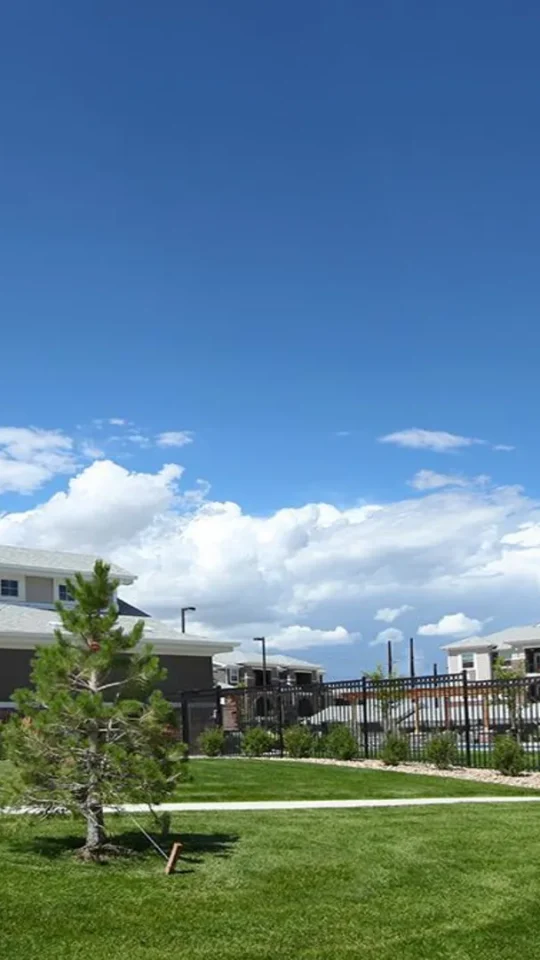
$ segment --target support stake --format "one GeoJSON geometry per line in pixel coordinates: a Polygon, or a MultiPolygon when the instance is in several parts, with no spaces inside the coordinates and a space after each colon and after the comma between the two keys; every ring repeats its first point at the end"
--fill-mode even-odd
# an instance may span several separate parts
{"type": "Polygon", "coordinates": [[[175,842],[172,847],[170,855],[165,868],[165,874],[170,875],[175,872],[176,863],[180,856],[183,846],[180,842],[175,842]]]}

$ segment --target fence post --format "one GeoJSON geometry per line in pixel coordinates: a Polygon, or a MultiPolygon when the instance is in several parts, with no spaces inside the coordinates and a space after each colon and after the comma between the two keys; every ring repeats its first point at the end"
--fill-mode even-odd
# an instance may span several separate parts
{"type": "Polygon", "coordinates": [[[223,727],[223,714],[221,700],[222,689],[220,685],[217,685],[215,689],[216,702],[215,713],[215,722],[217,727],[223,727]]]}
{"type": "Polygon", "coordinates": [[[280,757],[283,758],[284,754],[283,724],[283,709],[282,698],[281,685],[278,685],[276,693],[278,726],[278,740],[280,757]]]}
{"type": "Polygon", "coordinates": [[[463,682],[463,697],[464,709],[465,731],[466,755],[466,764],[469,768],[471,765],[471,748],[470,725],[468,693],[468,684],[467,671],[463,670],[462,676],[463,682]]]}
{"type": "Polygon", "coordinates": [[[368,722],[367,697],[367,680],[365,674],[362,678],[363,708],[363,738],[365,759],[369,758],[369,745],[368,722]]]}
{"type": "Polygon", "coordinates": [[[183,742],[190,746],[190,733],[189,710],[187,696],[184,692],[181,695],[181,709],[182,731],[182,738],[183,742]]]}

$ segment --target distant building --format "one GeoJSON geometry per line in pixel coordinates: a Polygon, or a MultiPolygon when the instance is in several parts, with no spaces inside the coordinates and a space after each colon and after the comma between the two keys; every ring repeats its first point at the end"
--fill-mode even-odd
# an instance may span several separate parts
{"type": "MultiPolygon", "coordinates": [[[[65,581],[78,572],[84,577],[90,577],[97,557],[56,551],[38,550],[0,545],[0,710],[8,711],[14,708],[11,699],[13,689],[29,684],[31,662],[37,647],[53,643],[55,630],[60,624],[55,608],[55,601],[72,602],[65,581]]],[[[219,653],[223,655],[234,648],[234,644],[211,640],[180,632],[116,597],[119,613],[119,625],[128,632],[141,617],[145,624],[143,640],[152,644],[167,672],[167,677],[162,686],[165,695],[173,702],[179,701],[181,691],[212,687],[212,656],[219,653]]],[[[112,563],[111,574],[123,585],[133,584],[137,576],[112,563]]]]}
{"type": "Polygon", "coordinates": [[[493,665],[499,657],[508,665],[524,669],[525,674],[532,677],[540,676],[540,625],[513,627],[485,636],[474,636],[442,646],[447,655],[447,673],[458,673],[465,670],[470,680],[488,680],[493,678],[493,665]]]}
{"type": "MultiPolygon", "coordinates": [[[[214,684],[225,687],[236,687],[240,685],[264,687],[262,654],[255,652],[235,650],[231,652],[216,654],[213,659],[214,667],[214,684]]],[[[267,686],[277,682],[293,685],[305,686],[321,682],[324,678],[324,670],[320,665],[285,655],[268,655],[266,659],[267,676],[266,681],[267,686]]]]}

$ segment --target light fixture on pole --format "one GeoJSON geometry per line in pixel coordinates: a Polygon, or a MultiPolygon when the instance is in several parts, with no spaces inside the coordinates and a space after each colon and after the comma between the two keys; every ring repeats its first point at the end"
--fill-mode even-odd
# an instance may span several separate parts
{"type": "Polygon", "coordinates": [[[186,618],[185,617],[186,612],[196,612],[196,608],[193,606],[181,607],[181,633],[185,633],[186,618]]]}
{"type": "Polygon", "coordinates": [[[261,643],[262,647],[262,659],[263,689],[263,713],[266,726],[267,716],[267,697],[266,693],[267,681],[267,669],[266,646],[266,637],[256,637],[258,638],[253,638],[254,642],[261,643]]]}

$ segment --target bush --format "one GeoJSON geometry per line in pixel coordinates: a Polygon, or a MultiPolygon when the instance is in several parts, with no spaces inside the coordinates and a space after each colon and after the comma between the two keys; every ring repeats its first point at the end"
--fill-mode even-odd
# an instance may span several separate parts
{"type": "Polygon", "coordinates": [[[396,733],[389,733],[386,738],[385,744],[381,753],[381,758],[386,765],[390,766],[394,766],[406,761],[409,757],[409,748],[407,740],[402,736],[396,733]]]}
{"type": "Polygon", "coordinates": [[[352,760],[358,758],[359,754],[358,744],[355,736],[349,727],[344,724],[334,724],[330,728],[327,734],[321,739],[316,752],[321,755],[341,760],[352,760]]]}
{"type": "Polygon", "coordinates": [[[435,735],[431,738],[426,747],[425,754],[426,761],[433,764],[439,769],[446,769],[458,763],[459,755],[455,736],[450,731],[435,735]]]}
{"type": "Polygon", "coordinates": [[[496,768],[501,774],[511,776],[517,776],[523,772],[525,765],[525,755],[523,750],[519,743],[510,735],[502,735],[495,738],[493,753],[493,761],[496,768]]]}
{"type": "Polygon", "coordinates": [[[314,744],[314,739],[310,730],[307,726],[297,725],[287,729],[284,734],[284,743],[287,754],[291,757],[296,758],[304,758],[309,757],[313,754],[314,744]]]}
{"type": "Polygon", "coordinates": [[[275,739],[273,735],[261,727],[253,727],[247,731],[244,737],[242,747],[244,753],[248,756],[255,757],[259,757],[271,751],[275,743],[275,739]]]}
{"type": "Polygon", "coordinates": [[[203,754],[209,757],[217,757],[223,753],[225,745],[225,733],[221,727],[210,727],[203,730],[198,739],[198,745],[203,754]]]}

